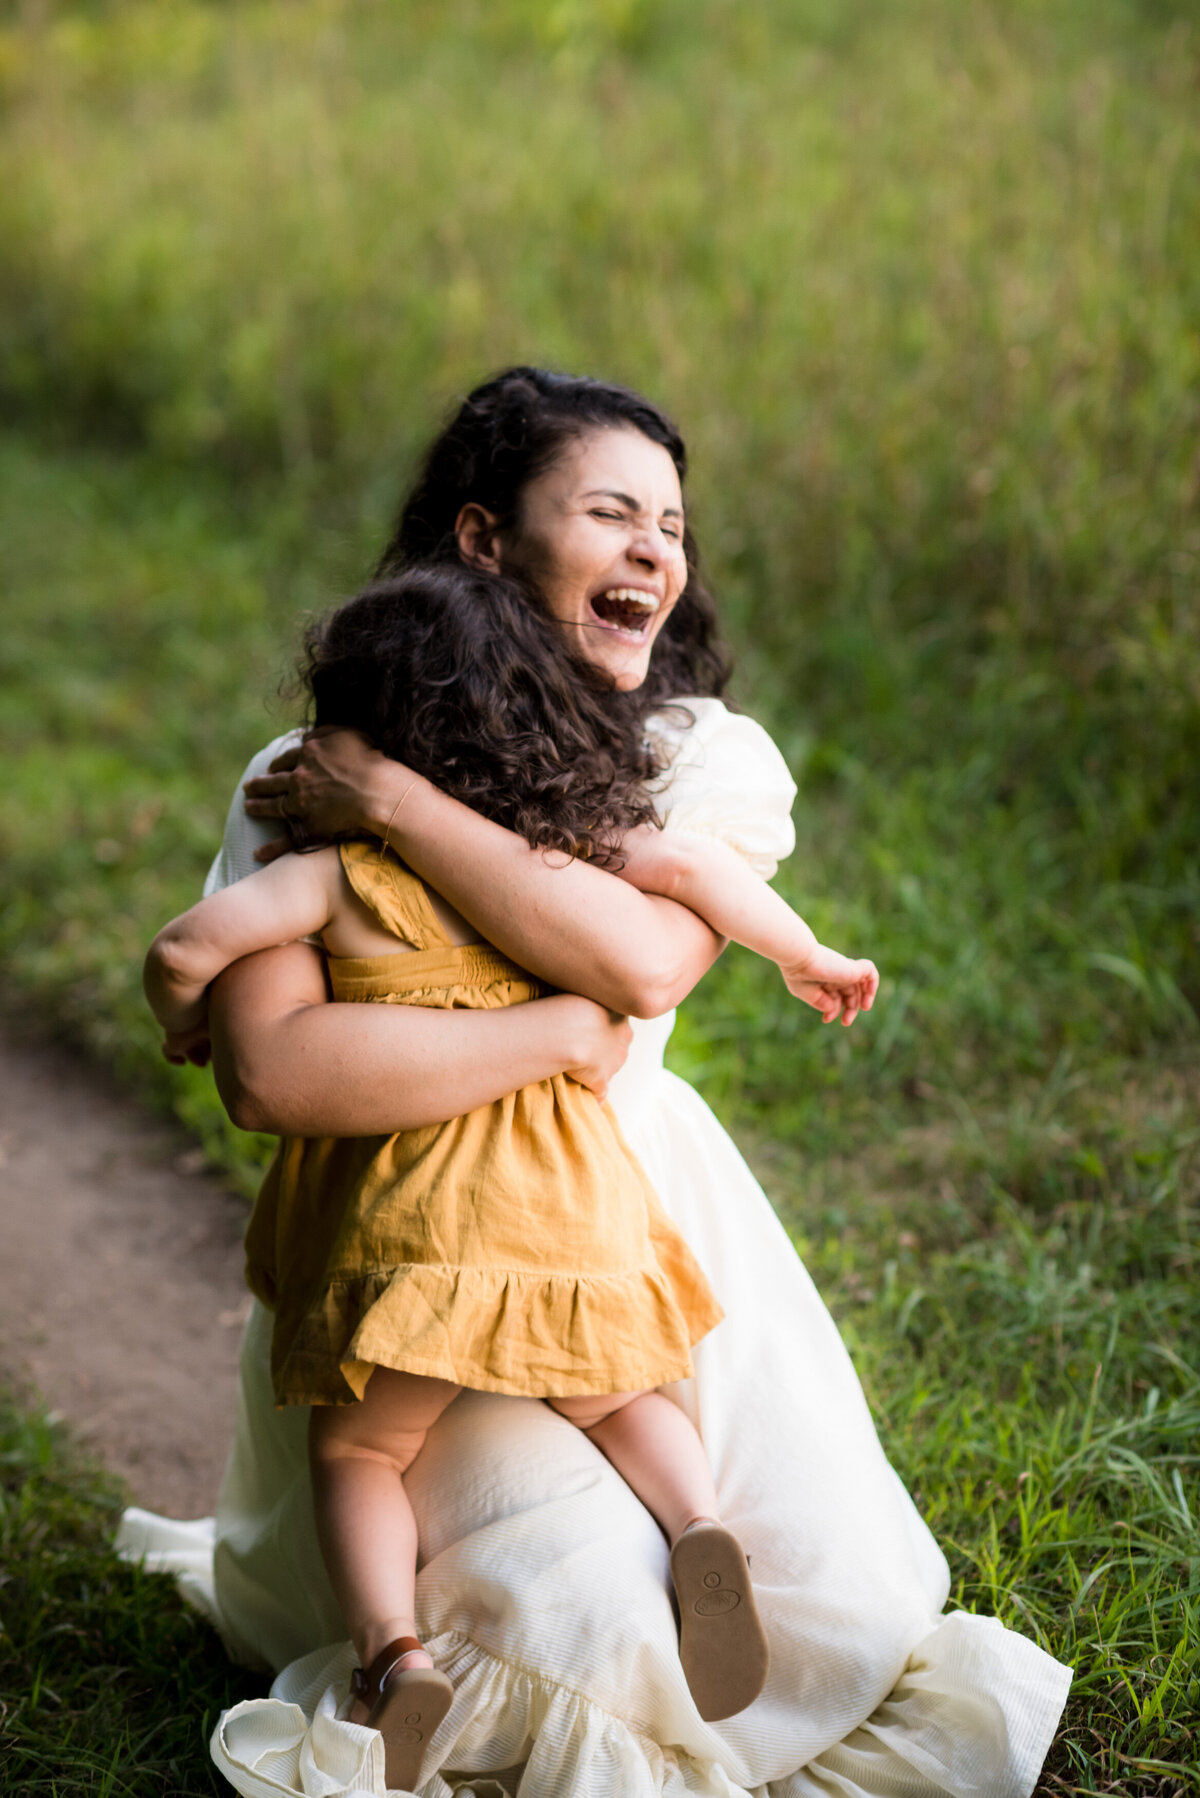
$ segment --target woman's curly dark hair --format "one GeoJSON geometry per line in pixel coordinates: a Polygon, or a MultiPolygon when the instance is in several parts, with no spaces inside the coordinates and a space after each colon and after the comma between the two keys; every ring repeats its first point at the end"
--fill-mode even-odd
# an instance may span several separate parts
{"type": "Polygon", "coordinates": [[[531,845],[614,865],[623,832],[655,819],[651,787],[662,765],[643,735],[643,710],[567,646],[562,635],[515,582],[456,563],[411,568],[373,583],[307,632],[301,678],[312,697],[312,723],[361,730],[382,752],[404,763],[474,810],[524,836],[531,845]]]}
{"type": "MultiPolygon", "coordinates": [[[[473,501],[494,514],[503,529],[519,523],[523,489],[553,464],[568,444],[596,428],[634,428],[669,452],[683,484],[687,469],[686,447],[674,423],[647,399],[619,385],[517,365],[475,387],[431,447],[376,570],[376,577],[390,576],[419,563],[458,563],[455,523],[463,506],[473,501]]],[[[689,576],[652,649],[648,672],[635,700],[643,716],[676,698],[722,694],[729,676],[729,658],[719,636],[714,603],[699,576],[697,544],[689,527],[683,538],[689,576]]]]}

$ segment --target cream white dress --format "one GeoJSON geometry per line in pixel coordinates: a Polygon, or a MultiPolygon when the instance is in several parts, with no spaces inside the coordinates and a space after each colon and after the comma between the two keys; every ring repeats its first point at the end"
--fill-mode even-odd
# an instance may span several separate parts
{"type": "MultiPolygon", "coordinates": [[[[784,1230],[738,1151],[696,1092],[661,1065],[673,1017],[635,1024],[634,1047],[610,1094],[626,1134],[713,1286],[727,1317],[695,1350],[695,1379],[668,1390],[699,1427],[717,1478],[722,1513],[748,1549],[773,1661],[765,1693],[742,1715],[711,1725],[698,1718],[679,1665],[665,1543],[655,1523],[587,1438],[538,1401],[467,1392],[440,1419],[406,1481],[421,1532],[417,1627],[456,1695],[429,1753],[421,1797],[537,1798],[1028,1798],[1067,1697],[1071,1670],[992,1618],[944,1610],[947,1564],[881,1449],[847,1351],[784,1230]]],[[[306,1411],[274,1409],[268,1365],[271,1317],[256,1304],[246,1332],[234,1443],[215,1519],[187,1525],[128,1512],[120,1539],[126,1554],[178,1574],[183,1590],[214,1619],[235,1655],[278,1671],[269,1697],[240,1703],[221,1717],[212,1739],[213,1761],[244,1798],[383,1798],[383,1753],[378,1735],[342,1719],[354,1658],[324,1573],[314,1531],[306,1459],[306,1411]]],[[[691,728],[665,719],[674,772],[661,804],[667,826],[731,842],[765,876],[791,850],[793,785],[775,746],[755,722],[701,699],[691,728]]],[[[238,791],[210,888],[246,874],[264,829],[245,820],[238,791]]],[[[262,771],[282,740],[255,757],[246,776],[262,771]]]]}

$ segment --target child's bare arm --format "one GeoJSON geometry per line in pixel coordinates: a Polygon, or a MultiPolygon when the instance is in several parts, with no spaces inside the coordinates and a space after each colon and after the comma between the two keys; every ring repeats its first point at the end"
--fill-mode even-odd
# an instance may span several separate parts
{"type": "Polygon", "coordinates": [[[654,892],[688,906],[720,934],[778,964],[790,991],[820,1011],[825,1021],[852,1022],[858,1011],[871,1009],[878,986],[878,974],[872,962],[847,958],[819,943],[810,927],[730,846],[715,839],[647,827],[630,832],[624,839],[622,877],[643,891],[654,892]]]}
{"type": "Polygon", "coordinates": [[[165,926],[154,940],[145,960],[143,982],[146,997],[165,1034],[164,1053],[173,1062],[202,1058],[194,1052],[207,1035],[207,987],[225,968],[249,954],[321,932],[330,921],[338,889],[340,865],[337,849],[328,848],[309,855],[286,855],[263,870],[211,895],[165,926]]]}

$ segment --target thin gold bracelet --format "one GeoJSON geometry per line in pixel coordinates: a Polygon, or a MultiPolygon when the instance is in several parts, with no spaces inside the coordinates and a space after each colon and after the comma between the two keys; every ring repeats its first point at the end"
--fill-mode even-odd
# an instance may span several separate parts
{"type": "Polygon", "coordinates": [[[385,828],[380,855],[381,859],[388,851],[390,846],[389,841],[390,831],[399,811],[416,784],[415,779],[405,790],[400,799],[396,804],[385,828]]]}

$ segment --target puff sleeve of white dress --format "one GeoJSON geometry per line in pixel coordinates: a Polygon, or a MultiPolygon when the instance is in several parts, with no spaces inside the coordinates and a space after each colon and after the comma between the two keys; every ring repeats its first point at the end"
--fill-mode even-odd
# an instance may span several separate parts
{"type": "MultiPolygon", "coordinates": [[[[699,1426],[716,1475],[723,1514],[749,1550],[773,1662],[765,1692],[744,1714],[713,1725],[698,1718],[679,1665],[665,1544],[654,1522],[587,1439],[541,1403],[467,1392],[442,1416],[407,1480],[421,1532],[418,1627],[457,1695],[428,1755],[422,1798],[509,1792],[533,1798],[1029,1798],[1065,1700],[1070,1670],[994,1619],[944,1610],[949,1584],[945,1561],[881,1449],[855,1372],[833,1322],[750,1170],[698,1094],[661,1066],[671,1018],[636,1024],[634,1049],[611,1094],[629,1138],[716,1290],[727,1317],[695,1350],[695,1379],[670,1391],[699,1426]]],[[[216,1519],[214,1579],[204,1579],[195,1534],[180,1541],[180,1567],[237,1654],[280,1670],[268,1698],[239,1704],[221,1717],[211,1744],[215,1763],[243,1798],[383,1798],[383,1756],[376,1734],[342,1720],[353,1661],[317,1551],[305,1459],[305,1414],[273,1409],[267,1364],[271,1320],[257,1305],[247,1329],[235,1440],[216,1519]]],[[[790,850],[793,785],[781,757],[759,726],[710,699],[654,721],[673,759],[660,804],[666,827],[712,835],[735,846],[764,875],[790,850]]],[[[125,1527],[126,1551],[171,1567],[169,1527],[135,1512],[125,1527]]],[[[239,811],[233,828],[252,851],[239,811]]]]}
{"type": "Polygon", "coordinates": [[[656,715],[650,722],[650,735],[668,759],[667,778],[656,805],[665,828],[720,840],[737,849],[757,873],[769,880],[794,848],[795,834],[790,817],[797,790],[785,761],[767,732],[750,716],[730,712],[719,699],[689,699],[656,715]]]}

